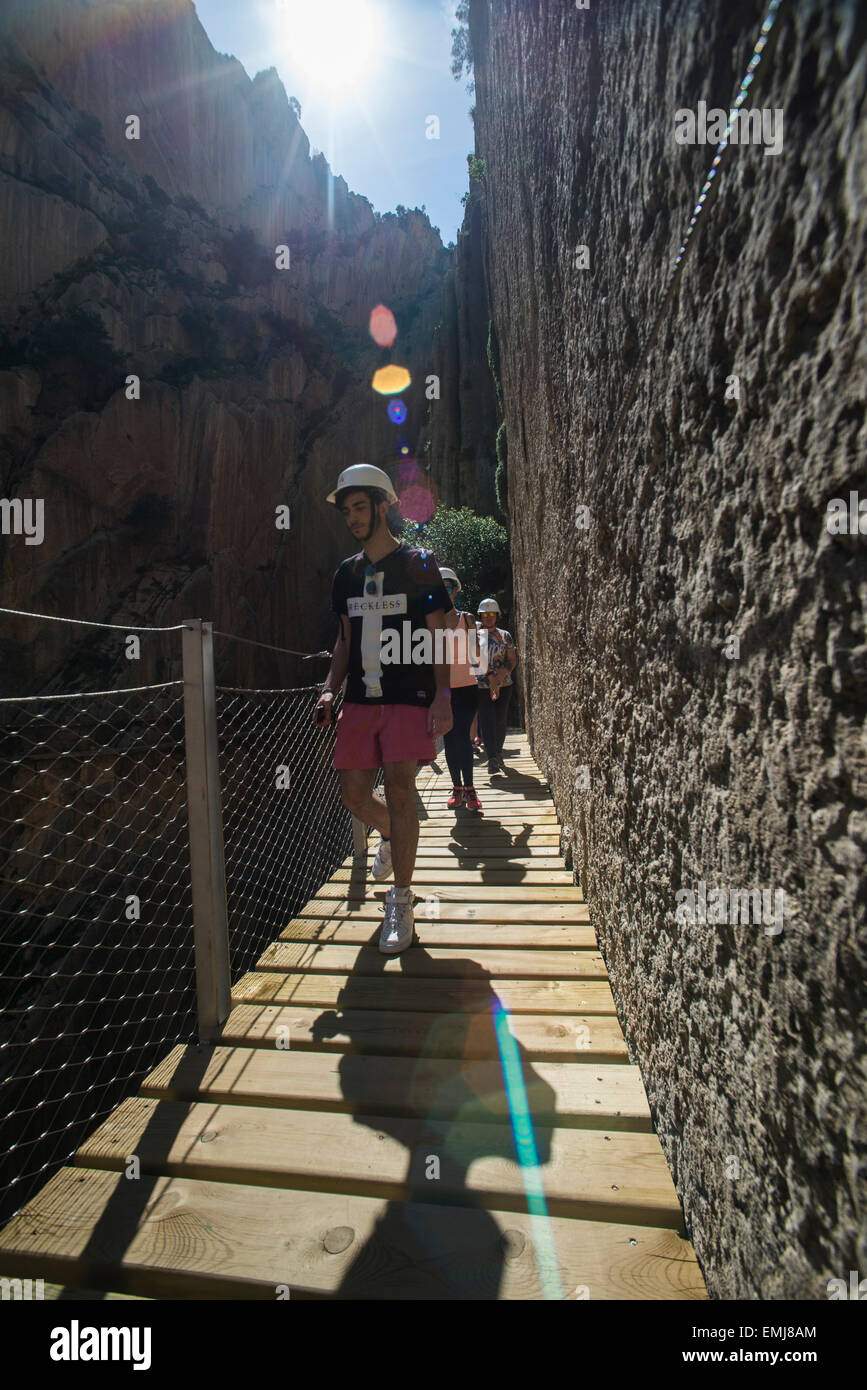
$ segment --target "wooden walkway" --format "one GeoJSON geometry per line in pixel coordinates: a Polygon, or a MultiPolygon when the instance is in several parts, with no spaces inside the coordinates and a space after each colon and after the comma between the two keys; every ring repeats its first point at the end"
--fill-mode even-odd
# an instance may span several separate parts
{"type": "Polygon", "coordinates": [[[508,776],[476,776],[484,814],[447,811],[449,781],[443,758],[418,776],[422,821],[415,885],[418,944],[398,958],[383,957],[376,947],[385,891],[349,858],[234,987],[232,1012],[218,1047],[178,1046],[0,1234],[0,1272],[47,1279],[46,1296],[180,1298],[263,1299],[334,1296],[355,1299],[705,1299],[707,1294],[649,1111],[639,1070],[630,1064],[584,898],[559,856],[559,828],[552,802],[522,734],[507,738],[508,776]],[[138,1180],[124,1175],[133,1154],[141,1165],[138,1180]]]}

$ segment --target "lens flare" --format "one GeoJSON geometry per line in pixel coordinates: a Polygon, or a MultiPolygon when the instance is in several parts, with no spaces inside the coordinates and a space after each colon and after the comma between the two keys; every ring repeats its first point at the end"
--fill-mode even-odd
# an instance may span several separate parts
{"type": "Polygon", "coordinates": [[[399,494],[399,509],[403,517],[418,524],[423,524],[431,519],[436,509],[436,504],[431,494],[425,487],[418,485],[410,485],[399,494]]]}
{"type": "Polygon", "coordinates": [[[372,388],[381,395],[394,395],[406,390],[411,383],[411,376],[406,368],[391,364],[377,370],[372,380],[372,388]]]}
{"type": "Polygon", "coordinates": [[[380,304],[371,311],[369,322],[369,334],[380,347],[389,348],[393,345],[398,333],[396,322],[392,313],[386,306],[380,304]]]}
{"type": "Polygon", "coordinates": [[[563,1300],[563,1292],[556,1250],[546,1203],[531,1112],[517,1043],[509,1028],[509,1017],[499,998],[495,997],[491,1007],[518,1162],[520,1167],[533,1233],[536,1258],[544,1300],[563,1300]]]}
{"type": "Polygon", "coordinates": [[[398,479],[395,484],[400,513],[407,521],[422,524],[430,521],[436,510],[438,499],[435,486],[425,479],[418,463],[415,459],[409,458],[402,461],[398,466],[398,479]]]}
{"type": "Polygon", "coordinates": [[[392,423],[398,425],[403,424],[407,416],[407,408],[404,402],[398,398],[389,402],[387,409],[388,416],[392,423]]]}

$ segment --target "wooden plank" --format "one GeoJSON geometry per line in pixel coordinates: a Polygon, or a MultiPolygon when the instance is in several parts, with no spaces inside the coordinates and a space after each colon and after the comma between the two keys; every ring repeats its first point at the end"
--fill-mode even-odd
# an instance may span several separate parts
{"type": "MultiPolygon", "coordinates": [[[[469,1024],[465,1013],[344,1008],[338,1013],[295,1003],[288,1006],[265,1004],[241,1004],[234,1007],[222,1029],[222,1040],[227,1044],[275,1048],[279,1036],[289,1036],[292,1049],[308,1047],[335,1052],[417,1055],[424,1051],[428,1055],[469,1058],[494,1057],[496,1044],[490,1029],[475,1022],[481,1015],[472,1015],[469,1024]]],[[[627,1063],[627,1049],[616,1015],[573,1015],[513,1014],[508,1024],[523,1053],[533,1060],[627,1063]]]]}
{"type": "MultiPolygon", "coordinates": [[[[284,1049],[177,1046],[142,1083],[139,1094],[156,1099],[227,1104],[280,1105],[295,1108],[441,1118],[451,1117],[473,1122],[510,1121],[500,1057],[478,1060],[339,1054],[290,1048],[284,1049]]],[[[638,1067],[582,1062],[529,1064],[525,1059],[528,1105],[537,1122],[595,1128],[652,1132],[649,1107],[638,1067]]]]}
{"type": "Polygon", "coordinates": [[[287,941],[271,942],[255,963],[255,971],[304,971],[361,976],[397,975],[406,978],[425,979],[476,976],[480,970],[500,979],[605,980],[608,974],[601,955],[596,948],[561,950],[514,950],[492,947],[437,947],[425,940],[425,950],[409,950],[396,957],[383,957],[377,945],[287,941]]]}
{"type": "MultiPolygon", "coordinates": [[[[468,901],[475,904],[504,902],[538,904],[584,903],[583,890],[571,884],[552,885],[519,883],[495,886],[481,880],[464,888],[460,885],[452,886],[450,875],[442,875],[434,879],[438,884],[437,894],[442,901],[468,901]]],[[[342,882],[325,882],[310,901],[323,902],[336,899],[371,899],[378,894],[383,902],[388,891],[389,884],[380,884],[357,875],[342,882]]]]}
{"type": "Polygon", "coordinates": [[[232,988],[232,1003],[289,1003],[354,1008],[418,1010],[426,1012],[490,1010],[495,994],[509,1013],[616,1014],[609,984],[602,981],[516,980],[495,978],[445,979],[417,979],[406,976],[399,969],[376,978],[352,977],[349,981],[342,975],[276,973],[255,971],[244,975],[232,988]]]}
{"type": "Polygon", "coordinates": [[[454,818],[450,813],[442,816],[428,817],[422,814],[419,818],[419,833],[422,839],[452,837],[459,842],[466,840],[473,843],[488,841],[495,843],[523,846],[553,843],[559,846],[562,834],[562,828],[556,816],[501,813],[492,812],[489,816],[454,818]]]}
{"type": "MultiPolygon", "coordinates": [[[[483,824],[486,820],[517,819],[536,821],[556,821],[558,817],[554,802],[538,802],[519,795],[497,797],[495,788],[486,788],[484,792],[483,809],[481,813],[469,811],[464,807],[449,810],[446,806],[446,797],[432,801],[427,797],[418,799],[416,803],[422,823],[433,818],[449,823],[471,826],[483,824]]],[[[480,801],[483,795],[480,787],[480,801]]]]}
{"type": "MultiPolygon", "coordinates": [[[[424,917],[424,949],[433,946],[466,947],[492,946],[514,949],[532,950],[540,948],[566,950],[593,948],[598,945],[593,927],[587,924],[557,923],[514,924],[470,922],[458,925],[424,917]]],[[[333,918],[294,918],[280,934],[280,941],[328,941],[342,943],[378,943],[381,926],[377,919],[333,918]]]]}
{"type": "Polygon", "coordinates": [[[436,815],[448,816],[459,821],[475,820],[489,812],[510,812],[519,815],[526,811],[530,816],[547,815],[556,816],[556,807],[549,795],[536,795],[529,792],[515,792],[508,795],[504,792],[497,792],[496,787],[490,787],[485,796],[484,808],[479,812],[464,806],[448,806],[447,801],[452,793],[446,786],[442,791],[428,792],[421,796],[421,802],[429,816],[436,815]]]}
{"type": "MultiPolygon", "coordinates": [[[[529,777],[513,773],[505,778],[498,774],[492,779],[474,776],[475,787],[482,799],[483,792],[488,799],[510,798],[524,800],[527,804],[547,801],[551,806],[555,804],[551,788],[529,777]]],[[[445,808],[453,789],[450,778],[443,778],[425,785],[416,784],[416,793],[425,805],[432,801],[445,808]]],[[[451,815],[457,809],[466,814],[473,814],[464,807],[449,809],[451,815]]]]}
{"type": "Polygon", "coordinates": [[[560,829],[556,824],[540,825],[535,826],[527,821],[508,823],[496,821],[463,821],[460,826],[449,825],[445,818],[434,820],[420,820],[420,837],[424,840],[438,840],[454,838],[457,843],[503,845],[514,847],[525,853],[527,846],[560,845],[560,829]]]}
{"type": "Polygon", "coordinates": [[[73,1301],[152,1301],[144,1295],[118,1292],[106,1290],[72,1287],[54,1283],[46,1283],[44,1289],[44,1301],[54,1300],[73,1301]]]}
{"type": "MultiPolygon", "coordinates": [[[[429,1192],[433,1200],[516,1211],[526,1207],[525,1187],[510,1124],[408,1119],[371,1114],[362,1117],[330,1112],[233,1105],[187,1104],[134,1097],[128,1099],[76,1150],[75,1163],[86,1167],[123,1169],[126,1155],[138,1155],[143,1173],[236,1183],[354,1193],[398,1201],[429,1192]],[[440,1175],[434,1188],[424,1177],[431,1155],[440,1161],[440,1175]]],[[[552,1215],[663,1226],[683,1232],[681,1209],[659,1142],[654,1134],[534,1126],[533,1131],[548,1211],[552,1215]]]]}
{"type": "MultiPolygon", "coordinates": [[[[451,886],[466,885],[500,886],[506,888],[521,885],[528,887],[573,887],[572,874],[561,866],[557,869],[534,869],[508,864],[499,868],[478,868],[462,869],[453,861],[443,859],[440,866],[431,866],[427,860],[423,863],[417,861],[413,875],[413,883],[447,883],[451,886]]],[[[365,869],[337,869],[331,876],[327,883],[334,885],[371,882],[365,869]]]]}
{"type": "MultiPolygon", "coordinates": [[[[453,922],[474,921],[486,922],[537,923],[570,922],[585,924],[590,922],[589,909],[581,902],[569,904],[497,903],[458,902],[443,898],[440,904],[440,919],[453,922]]],[[[350,916],[357,920],[382,920],[386,890],[382,890],[382,897],[362,900],[312,900],[297,914],[302,918],[317,918],[338,919],[350,916]]],[[[426,919],[424,915],[424,897],[419,897],[422,907],[416,902],[414,913],[416,927],[422,937],[421,927],[426,919]]]]}
{"type": "MultiPolygon", "coordinates": [[[[420,847],[415,865],[423,871],[447,869],[462,870],[481,867],[480,871],[487,875],[527,872],[529,882],[550,869],[568,873],[571,881],[571,871],[565,870],[563,858],[540,847],[520,857],[507,856],[498,853],[486,861],[480,856],[468,853],[455,841],[450,852],[446,845],[439,849],[432,846],[420,847]]],[[[342,862],[341,868],[352,869],[354,860],[350,856],[342,862]]],[[[367,863],[372,864],[374,854],[370,852],[367,863]]],[[[493,877],[488,881],[498,881],[493,877]]]]}
{"type": "MultiPolygon", "coordinates": [[[[98,1284],[101,1277],[135,1295],[166,1299],[275,1300],[277,1286],[289,1284],[292,1296],[378,1299],[530,1300],[543,1298],[536,1251],[538,1225],[526,1212],[474,1211],[437,1204],[403,1203],[392,1205],[370,1197],[240,1186],[179,1178],[147,1178],[131,1183],[118,1173],[66,1166],[13,1220],[0,1237],[9,1268],[66,1283],[98,1284]],[[334,1254],[325,1249],[326,1233],[345,1229],[348,1248],[334,1254]]],[[[705,1286],[691,1245],[670,1229],[640,1226],[630,1221],[606,1223],[554,1218],[544,1228],[556,1251],[560,1292],[569,1301],[588,1292],[592,1300],[706,1300],[705,1286]]]]}
{"type": "Polygon", "coordinates": [[[559,823],[559,817],[553,809],[536,810],[521,803],[497,805],[491,798],[486,796],[482,812],[466,812],[442,809],[432,806],[419,808],[419,821],[421,828],[434,824],[446,829],[479,829],[517,823],[523,825],[529,824],[550,830],[559,823]]]}
{"type": "Polygon", "coordinates": [[[505,837],[501,840],[490,839],[485,847],[476,841],[466,844],[463,839],[457,840],[450,834],[428,835],[424,842],[420,841],[415,859],[418,864],[424,855],[436,856],[451,855],[456,863],[494,863],[498,860],[507,860],[515,865],[535,865],[537,859],[545,865],[551,859],[557,858],[557,867],[563,867],[563,859],[557,849],[561,839],[555,835],[542,835],[530,845],[514,845],[505,837]]]}

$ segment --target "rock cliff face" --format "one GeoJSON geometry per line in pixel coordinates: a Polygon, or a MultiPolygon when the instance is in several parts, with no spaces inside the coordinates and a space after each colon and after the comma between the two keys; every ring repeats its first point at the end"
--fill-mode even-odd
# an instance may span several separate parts
{"type": "Polygon", "coordinates": [[[513,0],[471,0],[470,31],[475,58],[477,154],[486,161],[487,277],[499,346],[509,448],[509,493],[521,663],[535,755],[548,770],[596,926],[633,1059],[638,1062],[711,1294],[731,1298],[827,1298],[826,1281],[867,1263],[858,1161],[863,1162],[865,898],[865,745],[867,537],[828,533],[825,505],[865,485],[867,142],[863,114],[867,27],[857,6],[796,0],[781,10],[746,105],[784,111],[784,146],[772,156],[756,146],[729,148],[620,429],[605,452],[716,148],[675,143],[675,111],[700,103],[729,110],[749,61],[765,8],[741,1],[577,6],[513,0]],[[716,924],[674,920],[701,883],[728,896],[714,898],[716,924]],[[785,892],[783,930],[767,915],[730,894],[755,888],[785,892]]]}
{"type": "Polygon", "coordinates": [[[442,319],[434,335],[433,370],[440,378],[441,398],[429,406],[427,459],[445,502],[452,506],[468,506],[479,514],[501,517],[495,490],[496,444],[499,416],[494,377],[488,360],[490,331],[484,259],[486,209],[478,180],[473,182],[455,254],[455,266],[445,274],[442,319]]]}
{"type": "MultiPolygon", "coordinates": [[[[395,431],[368,382],[387,357],[367,335],[368,312],[381,300],[394,312],[400,332],[392,355],[412,372],[406,435],[421,448],[428,407],[424,386],[451,256],[421,213],[378,216],[311,152],[274,71],[249,79],[238,62],[214,52],[189,0],[61,0],[32,4],[8,8],[2,26],[2,105],[0,109],[0,218],[7,229],[0,303],[0,463],[3,496],[45,500],[43,544],[28,546],[20,535],[3,538],[3,602],[12,607],[125,623],[169,624],[190,616],[208,617],[222,630],[312,652],[334,639],[327,597],[334,566],[351,548],[341,521],[323,499],[343,465],[364,459],[393,464],[395,431]],[[279,506],[289,506],[289,531],[274,525],[279,506]],[[126,139],[128,116],[139,118],[140,139],[126,139]],[[275,265],[280,245],[289,247],[288,269],[275,265]]],[[[82,635],[82,629],[4,620],[4,683],[9,693],[78,688],[124,675],[123,633],[82,635]]],[[[222,678],[263,684],[308,682],[323,671],[247,647],[217,644],[222,678]]],[[[136,674],[143,683],[177,674],[175,639],[144,640],[136,674]]]]}

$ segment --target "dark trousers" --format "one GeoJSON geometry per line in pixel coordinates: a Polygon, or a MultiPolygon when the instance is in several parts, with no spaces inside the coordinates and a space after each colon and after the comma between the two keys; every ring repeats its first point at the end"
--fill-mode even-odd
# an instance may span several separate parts
{"type": "Polygon", "coordinates": [[[508,712],[512,691],[512,685],[501,687],[498,700],[494,701],[486,688],[480,688],[478,708],[480,729],[486,756],[497,760],[501,758],[506,733],[508,712]]]}
{"type": "Polygon", "coordinates": [[[444,752],[454,786],[473,787],[473,752],[469,730],[477,710],[479,691],[477,685],[452,689],[451,696],[453,727],[444,737],[444,752]]]}

